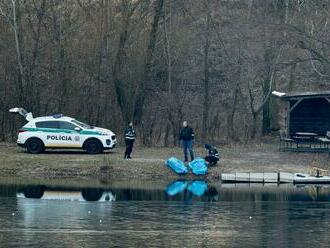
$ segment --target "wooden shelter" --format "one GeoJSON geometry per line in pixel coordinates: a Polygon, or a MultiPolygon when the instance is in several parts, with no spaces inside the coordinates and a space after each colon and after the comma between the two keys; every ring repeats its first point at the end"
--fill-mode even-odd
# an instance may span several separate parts
{"type": "Polygon", "coordinates": [[[330,129],[330,91],[311,92],[291,93],[282,93],[273,91],[273,95],[281,100],[279,112],[280,118],[279,122],[281,129],[286,131],[288,137],[292,137],[294,135],[298,132],[310,132],[315,133],[320,136],[325,136],[330,129]]]}

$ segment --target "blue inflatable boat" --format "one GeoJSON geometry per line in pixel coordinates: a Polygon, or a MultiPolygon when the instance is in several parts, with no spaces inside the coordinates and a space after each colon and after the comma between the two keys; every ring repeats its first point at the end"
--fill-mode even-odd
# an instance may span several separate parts
{"type": "Polygon", "coordinates": [[[193,173],[193,174],[198,175],[203,175],[207,174],[208,169],[207,166],[205,159],[201,158],[197,158],[193,160],[193,161],[189,163],[189,167],[190,167],[193,173]]]}
{"type": "Polygon", "coordinates": [[[165,191],[169,196],[173,196],[182,192],[185,190],[188,184],[186,181],[182,180],[177,180],[179,181],[176,181],[167,186],[167,189],[166,187],[165,191]]]}
{"type": "Polygon", "coordinates": [[[188,169],[185,165],[184,162],[174,157],[170,157],[166,162],[166,165],[176,173],[181,175],[184,174],[188,173],[188,169]]]}
{"type": "Polygon", "coordinates": [[[190,184],[189,185],[187,189],[191,192],[196,196],[200,196],[204,195],[208,187],[206,182],[204,181],[196,180],[198,181],[194,181],[190,184]]]}

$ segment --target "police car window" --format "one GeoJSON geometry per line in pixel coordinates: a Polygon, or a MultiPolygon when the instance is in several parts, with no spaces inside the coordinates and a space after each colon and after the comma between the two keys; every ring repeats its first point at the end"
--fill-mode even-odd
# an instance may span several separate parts
{"type": "Polygon", "coordinates": [[[82,122],[76,120],[72,120],[72,122],[78,125],[83,128],[88,129],[92,129],[92,126],[89,125],[82,122]]]}
{"type": "Polygon", "coordinates": [[[59,128],[59,124],[58,121],[42,121],[40,122],[36,122],[36,127],[39,128],[48,128],[57,129],[59,128]]]}
{"type": "Polygon", "coordinates": [[[77,126],[69,122],[61,121],[60,120],[59,125],[60,129],[65,129],[74,130],[77,126]]]}

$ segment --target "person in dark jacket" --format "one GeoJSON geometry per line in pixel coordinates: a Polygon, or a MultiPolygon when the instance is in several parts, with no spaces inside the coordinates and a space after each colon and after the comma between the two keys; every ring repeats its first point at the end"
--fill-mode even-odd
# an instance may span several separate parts
{"type": "Polygon", "coordinates": [[[191,159],[191,161],[194,160],[194,154],[193,149],[194,139],[195,137],[194,132],[192,128],[188,126],[188,122],[184,120],[183,124],[183,128],[181,129],[179,139],[182,143],[184,155],[184,161],[187,162],[188,160],[188,151],[189,151],[191,159]]]}
{"type": "Polygon", "coordinates": [[[216,165],[219,160],[220,160],[220,156],[218,150],[214,147],[208,144],[205,144],[204,148],[208,151],[208,155],[205,158],[205,159],[209,164],[211,166],[216,165]]]}
{"type": "Polygon", "coordinates": [[[126,148],[124,156],[124,159],[131,159],[131,155],[133,148],[134,143],[136,135],[135,131],[133,127],[133,123],[129,121],[128,126],[125,131],[125,140],[126,148]]]}

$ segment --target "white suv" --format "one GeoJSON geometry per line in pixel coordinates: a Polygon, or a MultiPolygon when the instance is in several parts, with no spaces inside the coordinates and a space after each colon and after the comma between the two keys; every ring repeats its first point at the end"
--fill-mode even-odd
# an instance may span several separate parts
{"type": "Polygon", "coordinates": [[[21,128],[18,132],[18,137],[17,144],[22,147],[26,148],[28,152],[35,154],[41,153],[48,148],[57,149],[55,148],[64,149],[83,149],[90,154],[97,154],[101,153],[105,150],[114,148],[117,142],[115,134],[111,130],[91,126],[81,122],[73,118],[64,116],[60,114],[51,116],[33,118],[32,114],[21,108],[14,108],[9,111],[13,113],[18,113],[24,116],[28,122],[28,123],[21,128]]]}

